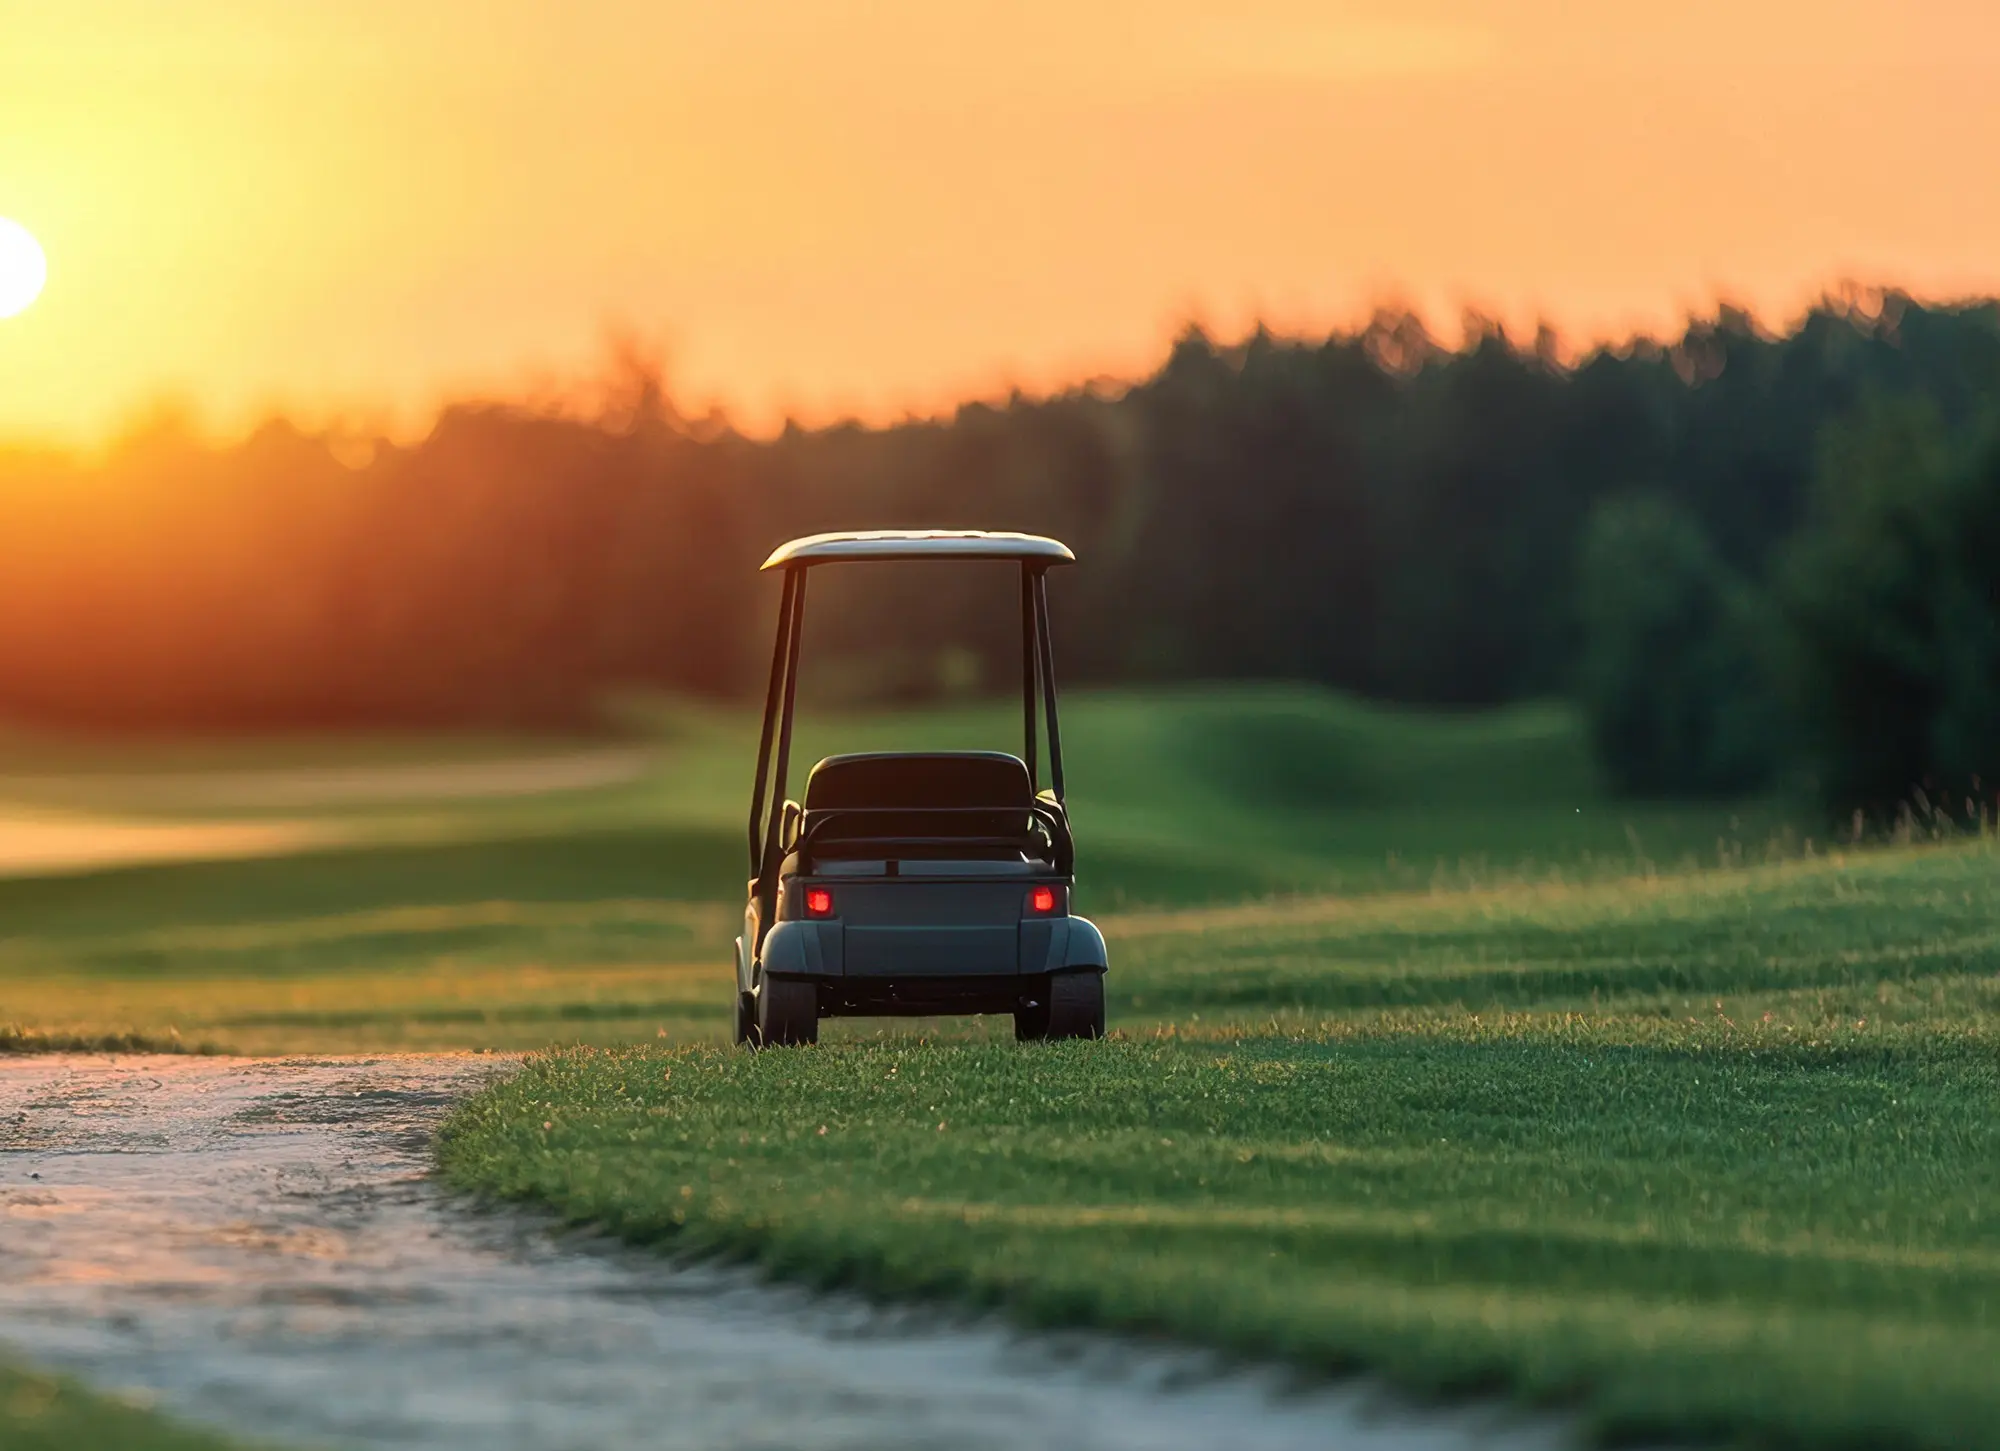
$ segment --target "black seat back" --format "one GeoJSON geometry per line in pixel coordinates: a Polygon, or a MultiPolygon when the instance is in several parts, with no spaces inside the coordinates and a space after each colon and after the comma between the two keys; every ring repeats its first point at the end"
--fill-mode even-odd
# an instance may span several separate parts
{"type": "Polygon", "coordinates": [[[944,838],[1026,838],[1034,798],[1027,768],[1019,758],[1001,752],[853,753],[823,759],[810,772],[804,799],[805,826],[817,844],[877,839],[944,838]],[[926,808],[905,812],[892,808],[926,808]]]}

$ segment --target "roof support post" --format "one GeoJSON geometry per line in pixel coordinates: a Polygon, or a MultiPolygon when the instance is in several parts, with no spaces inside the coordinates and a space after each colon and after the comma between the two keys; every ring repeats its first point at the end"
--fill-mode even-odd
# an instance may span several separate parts
{"type": "Polygon", "coordinates": [[[1037,630],[1038,602],[1035,587],[1036,574],[1032,567],[1023,562],[1021,574],[1023,669],[1024,755],[1031,784],[1031,795],[1039,790],[1036,692],[1038,687],[1037,674],[1037,630]]]}
{"type": "Polygon", "coordinates": [[[1046,715],[1052,790],[1059,805],[1064,803],[1064,777],[1059,730],[1056,689],[1052,658],[1051,639],[1046,587],[1046,568],[1034,571],[1035,612],[1039,646],[1038,650],[1046,715]]]}
{"type": "Polygon", "coordinates": [[[760,931],[767,931],[775,914],[778,870],[781,860],[780,837],[795,713],[795,701],[807,574],[805,567],[791,567],[786,573],[795,581],[792,590],[777,749],[763,852],[758,873],[763,910],[760,915],[760,931]]]}
{"type": "Polygon", "coordinates": [[[748,825],[749,872],[754,877],[760,872],[763,819],[774,732],[790,632],[795,587],[800,575],[799,571],[787,570],[785,574],[759,744],[756,775],[748,825]]]}

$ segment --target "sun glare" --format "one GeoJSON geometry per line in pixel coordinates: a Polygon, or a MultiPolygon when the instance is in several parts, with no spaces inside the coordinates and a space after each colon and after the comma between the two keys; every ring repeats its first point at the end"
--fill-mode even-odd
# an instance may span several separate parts
{"type": "Polygon", "coordinates": [[[47,276],[46,257],[37,241],[24,226],[0,216],[0,319],[11,317],[23,311],[34,302],[42,290],[47,276]]]}

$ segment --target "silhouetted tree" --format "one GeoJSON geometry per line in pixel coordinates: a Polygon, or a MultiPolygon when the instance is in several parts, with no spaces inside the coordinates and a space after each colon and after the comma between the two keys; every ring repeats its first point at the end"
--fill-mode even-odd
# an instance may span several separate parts
{"type": "Polygon", "coordinates": [[[1592,514],[1581,549],[1579,601],[1584,641],[1578,686],[1600,762],[1617,790],[1640,795],[1735,794],[1764,785],[1775,763],[1778,731],[1765,607],[1748,585],[1726,567],[1686,513],[1654,493],[1608,498],[1592,514]]]}
{"type": "Polygon", "coordinates": [[[1959,441],[1927,402],[1877,407],[1863,419],[1830,432],[1812,520],[1784,563],[1782,598],[1790,631],[1797,719],[1829,807],[1885,815],[1910,803],[1959,817],[1969,801],[1991,812],[2000,778],[2000,431],[1982,429],[1971,444],[1959,441]]]}

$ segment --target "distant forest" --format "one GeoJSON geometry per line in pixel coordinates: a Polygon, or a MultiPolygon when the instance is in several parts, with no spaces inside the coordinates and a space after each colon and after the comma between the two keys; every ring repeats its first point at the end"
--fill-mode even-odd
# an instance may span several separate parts
{"type": "MultiPolygon", "coordinates": [[[[620,410],[587,420],[486,403],[450,407],[419,445],[380,445],[365,462],[276,420],[238,444],[207,448],[173,427],[135,434],[100,461],[0,451],[0,716],[48,724],[150,730],[435,726],[571,727],[587,723],[608,689],[636,685],[738,698],[759,688],[776,596],[754,568],[782,538],[833,528],[936,526],[1024,529],[1066,539],[1084,563],[1057,578],[1057,661],[1070,683],[1290,677],[1394,701],[1462,708],[1563,693],[1593,700],[1604,748],[1660,758],[1620,777],[1632,790],[1736,789],[1769,774],[1769,744],[1724,767],[1675,767],[1675,730],[1646,720],[1686,705],[1620,698],[1619,650],[1655,653],[1669,614],[1715,603],[1620,604],[1620,547],[1753,605],[1693,630],[1753,636],[1751,617],[1809,619],[1763,603],[1813,593],[1786,585],[1836,444],[1862,420],[1917,406],[1926,438],[1974,439],[2000,393],[2000,303],[1924,304],[1898,293],[1853,292],[1830,298],[1782,335],[1731,309],[1691,320],[1675,342],[1635,341],[1564,362],[1549,334],[1525,340],[1477,323],[1461,346],[1442,347],[1414,316],[1390,314],[1320,340],[1259,333],[1228,346],[1189,329],[1154,374],[1115,393],[1097,389],[962,407],[950,419],[788,431],[765,442],[680,416],[657,384],[641,378],[620,410]]],[[[902,698],[1006,686],[1017,670],[1015,625],[988,581],[890,574],[829,589],[814,623],[830,658],[851,658],[850,693],[902,698]]],[[[1761,680],[1785,673],[1746,657],[1735,668],[1761,680]]]]}

